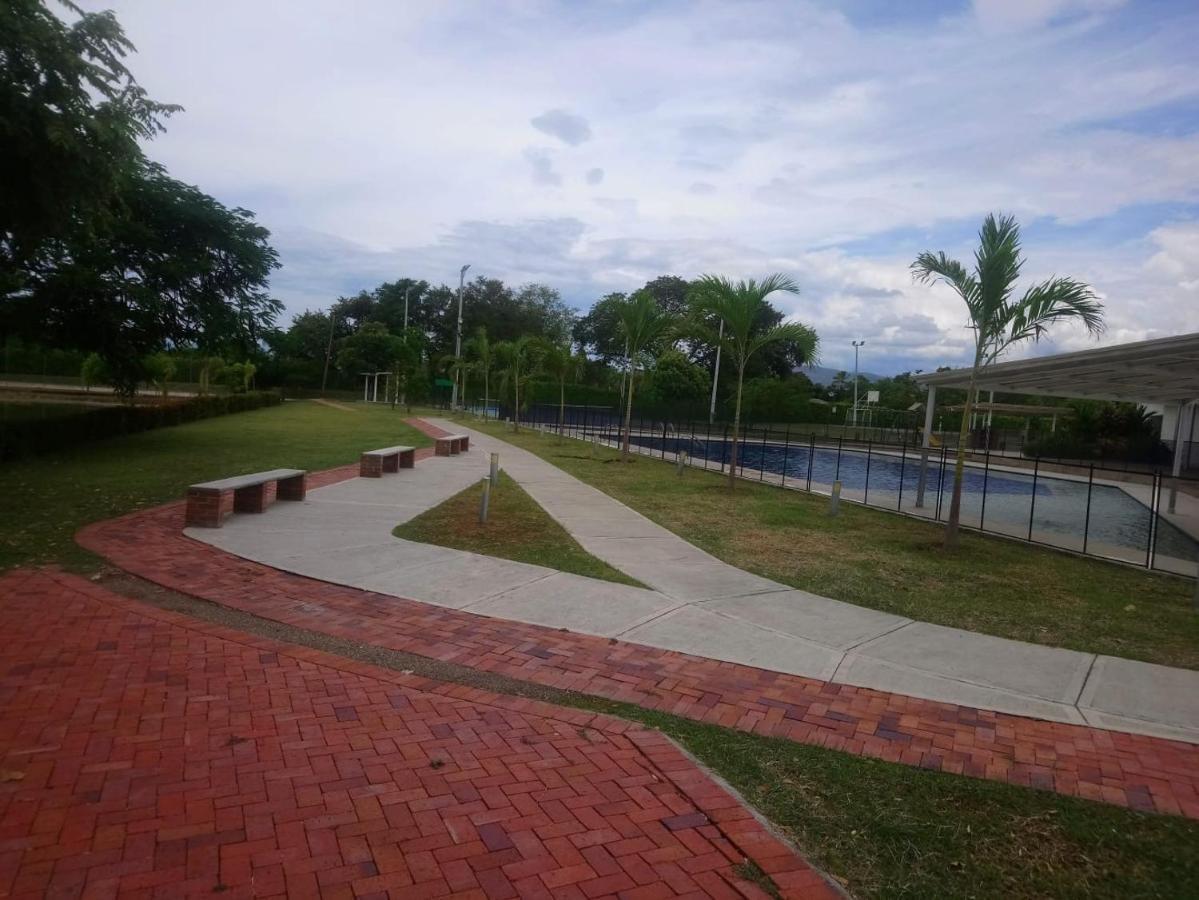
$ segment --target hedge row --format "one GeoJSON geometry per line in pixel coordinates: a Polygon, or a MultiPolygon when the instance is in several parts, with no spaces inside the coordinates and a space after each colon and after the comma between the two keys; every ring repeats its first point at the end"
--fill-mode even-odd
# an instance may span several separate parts
{"type": "Polygon", "coordinates": [[[277,392],[260,391],[238,394],[201,396],[186,400],[162,404],[129,406],[123,405],[93,409],[56,418],[19,420],[0,424],[0,460],[7,460],[87,442],[169,426],[182,424],[201,419],[277,405],[283,401],[277,392]]]}

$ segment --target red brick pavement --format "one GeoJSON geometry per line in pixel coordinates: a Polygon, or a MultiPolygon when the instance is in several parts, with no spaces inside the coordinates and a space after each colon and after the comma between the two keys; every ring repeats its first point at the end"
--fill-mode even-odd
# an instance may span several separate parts
{"type": "MultiPolygon", "coordinates": [[[[702,721],[930,769],[1013,783],[1145,810],[1199,818],[1199,747],[1184,742],[1045,721],[805,678],[624,642],[487,617],[308,579],[239,558],[182,535],[182,504],[172,504],[84,527],[76,540],[122,568],[166,587],[291,625],[542,684],[636,704],[702,721]]],[[[354,465],[312,476],[313,487],[354,476],[354,465]]]]}
{"type": "Polygon", "coordinates": [[[764,897],[733,868],[749,857],[789,896],[832,898],[837,893],[662,735],[622,721],[414,677],[251,636],[128,600],[77,577],[44,571],[11,573],[0,578],[0,711],[0,896],[176,897],[189,895],[325,897],[764,897]]]}

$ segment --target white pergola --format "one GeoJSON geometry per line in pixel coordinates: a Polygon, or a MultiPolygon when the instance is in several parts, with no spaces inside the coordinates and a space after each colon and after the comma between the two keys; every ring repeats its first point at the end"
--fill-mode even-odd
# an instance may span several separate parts
{"type": "MultiPolygon", "coordinates": [[[[1181,474],[1182,442],[1193,434],[1199,397],[1199,332],[1177,336],[995,364],[983,368],[975,384],[980,391],[1129,402],[1164,407],[1163,426],[1172,420],[1175,452],[1172,475],[1181,474]]],[[[969,388],[971,371],[965,368],[917,375],[915,380],[928,387],[923,435],[924,454],[929,449],[937,388],[969,388]]],[[[923,506],[923,467],[916,504],[923,506]]]]}

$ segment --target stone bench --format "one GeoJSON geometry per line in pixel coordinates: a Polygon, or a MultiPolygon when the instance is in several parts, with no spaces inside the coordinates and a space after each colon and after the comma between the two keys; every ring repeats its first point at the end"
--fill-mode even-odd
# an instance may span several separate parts
{"type": "Polygon", "coordinates": [[[413,468],[415,463],[415,448],[410,446],[396,446],[369,451],[362,453],[360,461],[360,477],[380,477],[385,473],[396,473],[401,468],[413,468]]]}
{"type": "Polygon", "coordinates": [[[456,434],[454,435],[447,435],[435,438],[435,454],[438,456],[445,456],[456,455],[461,452],[469,452],[469,436],[462,434],[456,434]]]}
{"type": "Polygon", "coordinates": [[[276,500],[300,501],[304,499],[306,491],[306,470],[277,469],[191,485],[187,491],[186,525],[198,527],[220,527],[226,517],[235,512],[261,513],[276,500]]]}

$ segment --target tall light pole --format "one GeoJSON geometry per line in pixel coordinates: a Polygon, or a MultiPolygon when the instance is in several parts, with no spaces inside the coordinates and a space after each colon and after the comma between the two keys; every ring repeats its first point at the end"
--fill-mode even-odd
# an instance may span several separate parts
{"type": "Polygon", "coordinates": [[[854,400],[852,418],[852,424],[856,427],[857,424],[859,379],[859,348],[865,345],[865,340],[859,341],[855,340],[851,342],[855,352],[854,383],[854,400]]]}
{"type": "Polygon", "coordinates": [[[403,328],[406,333],[408,328],[409,316],[409,298],[412,288],[410,284],[406,289],[404,297],[404,308],[403,328]]]}
{"type": "Polygon", "coordinates": [[[721,351],[723,337],[724,323],[722,318],[720,321],[719,332],[711,395],[710,406],[709,425],[714,424],[714,419],[716,406],[717,388],[720,371],[721,351]]]}
{"type": "MultiPolygon", "coordinates": [[[[455,348],[455,363],[459,361],[461,354],[461,342],[463,321],[462,317],[463,303],[464,279],[465,274],[470,267],[468,263],[460,268],[460,283],[458,293],[458,302],[457,325],[455,348]]],[[[458,404],[458,377],[456,373],[452,385],[451,410],[456,409],[458,404]]]]}

